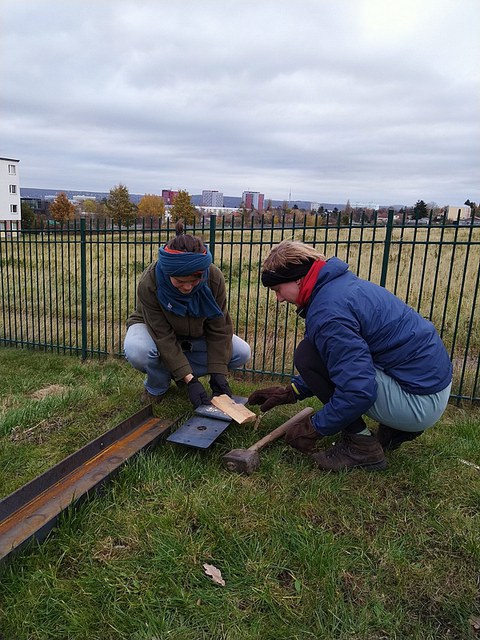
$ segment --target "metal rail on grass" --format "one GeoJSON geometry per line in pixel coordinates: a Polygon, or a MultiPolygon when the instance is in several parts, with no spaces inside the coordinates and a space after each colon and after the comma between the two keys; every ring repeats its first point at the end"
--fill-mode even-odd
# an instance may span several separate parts
{"type": "Polygon", "coordinates": [[[168,432],[172,422],[153,417],[151,404],[149,405],[86,445],[41,475],[0,501],[0,561],[32,539],[43,540],[55,524],[61,512],[76,503],[89,492],[103,484],[130,458],[144,448],[152,446],[164,435],[168,432]]]}

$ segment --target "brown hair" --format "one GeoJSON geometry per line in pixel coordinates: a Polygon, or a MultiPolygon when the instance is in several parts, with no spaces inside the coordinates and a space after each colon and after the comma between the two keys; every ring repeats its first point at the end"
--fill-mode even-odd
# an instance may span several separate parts
{"type": "Polygon", "coordinates": [[[174,250],[193,253],[205,253],[206,247],[202,239],[189,234],[185,234],[183,220],[180,219],[176,224],[175,227],[176,236],[167,242],[167,247],[174,250]]]}
{"type": "Polygon", "coordinates": [[[292,265],[319,260],[326,260],[326,257],[314,248],[299,241],[285,240],[274,246],[262,265],[263,270],[270,271],[277,271],[278,269],[285,268],[292,265]]]}

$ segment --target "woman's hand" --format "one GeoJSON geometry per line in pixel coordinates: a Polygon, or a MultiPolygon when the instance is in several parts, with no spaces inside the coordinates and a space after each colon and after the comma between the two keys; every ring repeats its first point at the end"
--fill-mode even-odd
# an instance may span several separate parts
{"type": "Polygon", "coordinates": [[[297,402],[297,396],[291,384],[288,384],[285,388],[279,386],[271,387],[255,391],[248,397],[248,404],[253,405],[261,405],[261,411],[265,412],[276,406],[283,404],[292,404],[297,402]]]}
{"type": "Polygon", "coordinates": [[[227,381],[226,377],[222,374],[210,374],[210,386],[212,390],[214,396],[225,394],[232,398],[232,392],[227,381]]]}
{"type": "Polygon", "coordinates": [[[192,405],[196,408],[202,405],[206,405],[210,404],[210,399],[205,389],[200,381],[195,377],[193,375],[187,384],[187,391],[192,405]]]}

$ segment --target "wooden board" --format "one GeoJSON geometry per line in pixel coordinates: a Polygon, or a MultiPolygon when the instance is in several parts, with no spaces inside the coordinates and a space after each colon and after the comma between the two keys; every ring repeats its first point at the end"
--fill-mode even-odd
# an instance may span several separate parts
{"type": "Polygon", "coordinates": [[[238,423],[242,424],[255,421],[257,419],[257,415],[242,405],[237,403],[227,395],[221,395],[212,397],[211,402],[213,405],[229,416],[238,423]]]}
{"type": "MultiPolygon", "coordinates": [[[[195,414],[203,416],[209,418],[224,420],[228,422],[231,422],[231,417],[212,404],[202,405],[195,409],[195,414]]],[[[232,397],[234,401],[238,404],[245,405],[248,399],[245,397],[233,395],[232,397]]]]}

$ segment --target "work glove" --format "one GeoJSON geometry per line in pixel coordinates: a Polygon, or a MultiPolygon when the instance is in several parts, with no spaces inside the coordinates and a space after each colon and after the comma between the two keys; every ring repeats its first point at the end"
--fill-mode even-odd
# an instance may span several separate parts
{"type": "Polygon", "coordinates": [[[226,377],[222,374],[215,373],[210,375],[210,386],[212,390],[214,396],[225,394],[232,398],[232,392],[227,381],[226,377]]]}
{"type": "Polygon", "coordinates": [[[321,439],[323,436],[314,428],[311,420],[311,416],[307,416],[289,428],[285,434],[285,442],[290,446],[305,454],[311,453],[315,446],[317,440],[321,439]]]}
{"type": "Polygon", "coordinates": [[[210,404],[210,400],[204,387],[197,377],[193,377],[187,384],[187,390],[189,398],[195,409],[201,405],[210,404]]]}
{"type": "Polygon", "coordinates": [[[291,384],[290,384],[285,387],[276,386],[255,391],[248,397],[248,404],[255,405],[261,405],[261,411],[263,412],[267,411],[276,406],[284,404],[294,404],[298,398],[291,384]]]}

